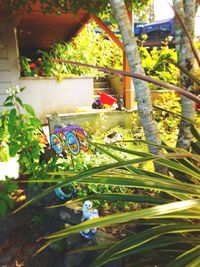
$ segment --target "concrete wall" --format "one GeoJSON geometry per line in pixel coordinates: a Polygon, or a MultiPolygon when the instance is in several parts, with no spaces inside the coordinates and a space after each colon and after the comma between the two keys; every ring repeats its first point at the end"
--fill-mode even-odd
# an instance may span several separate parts
{"type": "Polygon", "coordinates": [[[21,94],[21,98],[23,102],[31,105],[35,110],[38,117],[44,121],[48,114],[58,113],[65,113],[72,112],[76,111],[76,108],[82,106],[91,107],[94,98],[93,87],[93,78],[79,78],[75,78],[63,79],[62,82],[58,82],[56,78],[26,78],[20,79],[18,83],[20,87],[27,87],[21,94]]]}
{"type": "Polygon", "coordinates": [[[69,114],[61,114],[58,116],[48,116],[48,117],[49,130],[51,134],[56,126],[60,126],[64,127],[68,125],[69,124],[75,124],[80,126],[86,129],[88,134],[92,134],[99,130],[103,132],[110,129],[115,127],[118,126],[125,128],[130,128],[133,123],[132,113],[133,115],[133,113],[136,109],[129,112],[125,111],[107,110],[104,109],[100,110],[95,110],[88,112],[84,112],[69,114]]]}
{"type": "Polygon", "coordinates": [[[16,34],[11,21],[7,20],[0,20],[0,110],[2,110],[2,106],[7,96],[6,93],[6,88],[17,85],[25,87],[27,88],[20,96],[24,102],[31,105],[35,109],[36,113],[40,119],[44,120],[47,114],[73,112],[78,106],[91,106],[94,98],[93,87],[93,78],[73,78],[65,79],[61,82],[57,82],[57,78],[40,78],[38,77],[20,78],[20,71],[18,59],[19,58],[16,39],[16,34]]]}

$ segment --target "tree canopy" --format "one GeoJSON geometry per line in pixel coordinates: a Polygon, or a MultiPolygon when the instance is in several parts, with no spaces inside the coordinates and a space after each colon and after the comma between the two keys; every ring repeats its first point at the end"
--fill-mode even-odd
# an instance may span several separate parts
{"type": "MultiPolygon", "coordinates": [[[[55,13],[59,15],[59,14],[63,12],[65,13],[71,11],[75,12],[74,13],[78,12],[78,10],[82,9],[87,11],[91,13],[99,13],[108,10],[110,10],[110,1],[108,0],[97,0],[93,1],[83,0],[75,0],[77,1],[71,0],[3,0],[1,5],[7,8],[10,13],[17,10],[24,9],[29,12],[33,11],[32,10],[32,5],[37,3],[38,2],[40,3],[42,12],[45,13],[55,13]]],[[[142,10],[145,6],[151,2],[151,0],[126,0],[126,3],[135,10],[138,11],[142,10]]]]}

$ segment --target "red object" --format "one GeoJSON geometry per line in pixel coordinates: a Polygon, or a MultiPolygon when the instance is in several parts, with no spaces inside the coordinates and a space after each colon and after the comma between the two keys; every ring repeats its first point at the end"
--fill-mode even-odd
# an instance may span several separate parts
{"type": "Polygon", "coordinates": [[[195,103],[195,111],[196,111],[200,110],[200,104],[199,103],[195,103]]]}
{"type": "MultiPolygon", "coordinates": [[[[199,111],[200,109],[200,103],[195,102],[195,111],[199,111]]],[[[200,98],[200,94],[199,93],[198,98],[200,98]]]]}
{"type": "Polygon", "coordinates": [[[100,93],[99,91],[98,95],[99,93],[100,99],[101,104],[104,104],[113,105],[113,103],[117,102],[117,99],[105,93],[100,93]]]}
{"type": "Polygon", "coordinates": [[[31,63],[30,66],[31,70],[32,69],[36,68],[36,64],[35,63],[31,63]]]}

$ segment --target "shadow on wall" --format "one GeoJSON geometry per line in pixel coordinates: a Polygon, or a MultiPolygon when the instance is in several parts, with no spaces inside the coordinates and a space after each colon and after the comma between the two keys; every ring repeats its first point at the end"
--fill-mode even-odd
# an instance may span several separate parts
{"type": "Polygon", "coordinates": [[[91,134],[95,133],[97,129],[99,130],[106,131],[114,127],[119,126],[126,128],[130,128],[132,124],[132,116],[133,112],[137,109],[130,111],[119,111],[105,110],[101,110],[90,112],[85,112],[66,114],[60,114],[56,116],[51,115],[47,115],[50,132],[51,134],[56,126],[60,126],[64,127],[70,124],[74,124],[78,125],[83,128],[87,127],[87,134],[91,134]],[[89,133],[88,131],[89,128],[89,133]]]}

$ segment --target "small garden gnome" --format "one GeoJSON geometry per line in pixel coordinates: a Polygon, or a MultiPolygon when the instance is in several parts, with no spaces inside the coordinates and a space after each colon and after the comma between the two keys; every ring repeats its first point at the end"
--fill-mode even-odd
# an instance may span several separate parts
{"type": "MultiPolygon", "coordinates": [[[[91,201],[88,200],[84,202],[82,209],[83,214],[82,218],[82,222],[84,222],[84,221],[92,219],[97,218],[99,217],[98,210],[96,209],[92,209],[93,205],[91,201]]],[[[81,231],[81,235],[85,237],[87,239],[92,239],[94,238],[97,231],[96,227],[91,229],[87,229],[82,232],[81,231]]]]}

